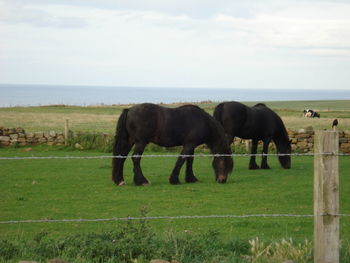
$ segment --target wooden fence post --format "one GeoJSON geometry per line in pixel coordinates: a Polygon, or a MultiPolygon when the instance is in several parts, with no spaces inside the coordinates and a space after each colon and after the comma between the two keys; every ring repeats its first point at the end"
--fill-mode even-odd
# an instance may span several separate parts
{"type": "Polygon", "coordinates": [[[339,144],[339,136],[337,131],[316,131],[314,141],[314,150],[315,154],[314,159],[314,263],[339,263],[339,251],[340,247],[339,242],[339,170],[338,154],[339,144]],[[332,153],[328,155],[324,155],[321,153],[332,153]]]}
{"type": "Polygon", "coordinates": [[[65,146],[69,145],[68,144],[69,130],[69,121],[67,118],[65,121],[65,146]]]}

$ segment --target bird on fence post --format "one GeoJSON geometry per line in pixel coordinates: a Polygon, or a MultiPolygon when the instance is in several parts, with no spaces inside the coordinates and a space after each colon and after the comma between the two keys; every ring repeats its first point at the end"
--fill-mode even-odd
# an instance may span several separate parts
{"type": "Polygon", "coordinates": [[[336,119],[334,119],[332,125],[333,130],[336,130],[338,124],[338,120],[336,119]]]}

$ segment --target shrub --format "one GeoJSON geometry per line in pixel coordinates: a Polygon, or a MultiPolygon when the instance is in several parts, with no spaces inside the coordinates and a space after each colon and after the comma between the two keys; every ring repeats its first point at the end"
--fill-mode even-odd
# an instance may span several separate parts
{"type": "Polygon", "coordinates": [[[112,152],[113,142],[113,137],[107,134],[101,133],[82,133],[80,132],[75,134],[69,138],[68,143],[69,147],[74,148],[77,143],[81,145],[84,150],[98,150],[104,152],[112,152]]]}

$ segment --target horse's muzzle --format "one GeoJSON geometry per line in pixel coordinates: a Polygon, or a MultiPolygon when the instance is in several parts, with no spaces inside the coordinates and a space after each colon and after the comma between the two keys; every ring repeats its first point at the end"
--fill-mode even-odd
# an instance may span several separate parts
{"type": "Polygon", "coordinates": [[[222,184],[226,183],[227,177],[225,176],[221,176],[223,175],[217,177],[217,182],[222,184]]]}

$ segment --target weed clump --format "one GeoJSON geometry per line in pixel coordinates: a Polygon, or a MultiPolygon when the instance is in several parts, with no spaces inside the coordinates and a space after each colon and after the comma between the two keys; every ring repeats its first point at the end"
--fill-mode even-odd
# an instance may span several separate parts
{"type": "Polygon", "coordinates": [[[288,260],[292,260],[299,263],[304,263],[313,262],[312,249],[312,243],[306,239],[303,243],[296,244],[292,239],[283,239],[279,242],[273,242],[266,244],[258,238],[249,241],[250,247],[250,255],[247,257],[253,262],[269,262],[273,263],[282,262],[288,260]]]}

